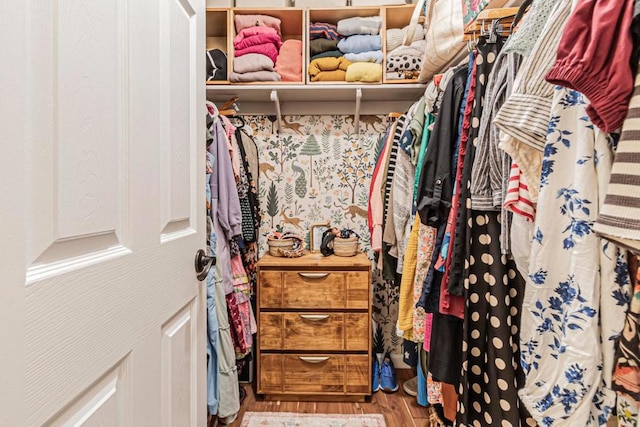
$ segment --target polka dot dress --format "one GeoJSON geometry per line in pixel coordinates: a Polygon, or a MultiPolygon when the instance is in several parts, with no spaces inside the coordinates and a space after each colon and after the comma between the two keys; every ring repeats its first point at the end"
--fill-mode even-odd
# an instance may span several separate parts
{"type": "Polygon", "coordinates": [[[456,426],[521,426],[534,425],[520,404],[517,392],[518,386],[523,384],[524,376],[519,364],[519,337],[520,313],[524,291],[524,281],[517,271],[514,262],[500,252],[500,216],[498,212],[486,212],[472,211],[470,220],[473,221],[471,245],[471,254],[468,261],[468,277],[465,281],[466,305],[463,329],[463,359],[456,426]]]}

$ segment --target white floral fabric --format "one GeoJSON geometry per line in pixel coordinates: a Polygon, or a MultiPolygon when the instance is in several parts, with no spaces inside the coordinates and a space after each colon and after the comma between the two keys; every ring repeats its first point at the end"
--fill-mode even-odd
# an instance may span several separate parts
{"type": "Polygon", "coordinates": [[[620,248],[594,235],[593,226],[603,201],[613,159],[612,139],[593,126],[586,113],[587,100],[578,92],[556,86],[544,152],[541,181],[521,326],[521,363],[526,375],[525,387],[519,391],[522,401],[541,427],[554,426],[590,426],[605,425],[615,406],[616,395],[611,386],[614,357],[614,341],[622,329],[629,300],[630,286],[626,260],[620,248]]]}

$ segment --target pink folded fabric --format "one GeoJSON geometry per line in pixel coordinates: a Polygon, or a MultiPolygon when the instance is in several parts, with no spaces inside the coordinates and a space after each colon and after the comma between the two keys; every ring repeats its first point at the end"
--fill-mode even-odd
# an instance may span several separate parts
{"type": "Polygon", "coordinates": [[[234,19],[235,21],[236,31],[239,32],[244,29],[250,27],[256,27],[260,26],[265,27],[269,27],[273,28],[277,30],[278,34],[280,34],[280,28],[281,20],[277,18],[265,15],[246,15],[236,14],[234,19]]]}
{"type": "Polygon", "coordinates": [[[280,49],[280,52],[274,69],[281,75],[282,81],[302,82],[302,42],[299,40],[286,40],[280,49]]]}
{"type": "Polygon", "coordinates": [[[245,38],[257,35],[268,34],[272,34],[279,35],[276,29],[269,27],[259,27],[261,26],[256,27],[250,27],[243,29],[234,37],[233,41],[234,45],[240,42],[245,38]]]}
{"type": "Polygon", "coordinates": [[[264,44],[247,47],[247,48],[234,51],[234,56],[237,57],[252,53],[256,53],[261,54],[267,56],[275,63],[277,62],[278,54],[278,50],[275,45],[271,43],[266,43],[268,44],[264,44]]]}
{"type": "Polygon", "coordinates": [[[281,37],[277,34],[258,34],[252,36],[246,37],[236,44],[234,41],[234,48],[238,50],[244,49],[253,46],[262,44],[271,43],[275,45],[278,50],[282,45],[281,37]]]}

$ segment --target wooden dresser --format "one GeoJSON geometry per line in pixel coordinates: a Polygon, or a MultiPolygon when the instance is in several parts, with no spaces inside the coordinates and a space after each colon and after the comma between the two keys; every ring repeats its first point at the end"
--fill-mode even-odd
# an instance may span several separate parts
{"type": "Polygon", "coordinates": [[[308,254],[298,258],[285,258],[266,255],[258,262],[257,315],[258,323],[257,368],[257,393],[270,400],[362,400],[371,394],[371,363],[372,359],[371,326],[371,262],[364,253],[351,257],[323,256],[319,254],[308,254]]]}

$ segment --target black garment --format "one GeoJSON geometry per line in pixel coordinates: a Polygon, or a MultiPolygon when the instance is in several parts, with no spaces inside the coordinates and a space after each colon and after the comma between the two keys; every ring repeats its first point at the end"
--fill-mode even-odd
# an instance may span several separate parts
{"type": "Polygon", "coordinates": [[[227,80],[228,71],[227,70],[227,56],[222,50],[218,49],[214,49],[210,50],[207,50],[206,54],[207,74],[207,81],[222,81],[227,80]]]}
{"type": "Polygon", "coordinates": [[[422,223],[437,228],[446,221],[451,204],[454,177],[451,168],[452,157],[458,136],[458,121],[460,108],[466,85],[468,65],[464,65],[457,68],[445,91],[439,113],[429,140],[421,173],[418,186],[419,192],[417,207],[422,223]]]}
{"type": "Polygon", "coordinates": [[[529,414],[519,400],[517,390],[524,385],[524,373],[520,365],[519,338],[520,320],[525,287],[525,282],[519,274],[514,261],[501,253],[500,240],[501,227],[499,212],[472,211],[473,226],[469,279],[465,287],[466,301],[463,334],[462,378],[459,393],[459,402],[456,422],[458,426],[495,425],[527,426],[529,414]]]}
{"type": "Polygon", "coordinates": [[[245,242],[252,242],[256,241],[258,236],[260,223],[259,210],[255,181],[250,170],[246,152],[242,143],[243,135],[240,129],[236,129],[235,136],[238,143],[240,159],[240,179],[237,185],[242,217],[242,234],[245,242]]]}
{"type": "Polygon", "coordinates": [[[249,145],[247,140],[252,138],[239,129],[236,129],[235,135],[240,151],[240,181],[238,184],[238,195],[240,198],[240,209],[242,212],[242,236],[246,242],[254,242],[258,239],[258,235],[260,227],[260,206],[258,202],[258,190],[256,186],[256,177],[252,175],[245,145],[249,145]]]}
{"type": "Polygon", "coordinates": [[[471,228],[469,221],[471,213],[471,175],[473,167],[481,117],[483,112],[484,98],[489,75],[506,38],[498,36],[495,43],[488,43],[483,37],[478,43],[476,61],[476,80],[475,93],[471,123],[463,168],[458,211],[457,212],[455,236],[453,243],[452,257],[450,266],[449,279],[447,290],[453,295],[463,295],[464,279],[465,281],[464,260],[469,260],[471,228]]]}
{"type": "Polygon", "coordinates": [[[631,61],[631,66],[633,71],[633,75],[636,76],[638,64],[640,60],[640,0],[635,0],[633,15],[633,19],[631,25],[631,33],[634,47],[632,52],[631,61]]]}
{"type": "Polygon", "coordinates": [[[432,375],[434,380],[447,383],[458,387],[460,383],[460,379],[462,359],[463,320],[455,316],[442,314],[436,311],[433,315],[431,341],[429,359],[429,371],[432,375]]]}

